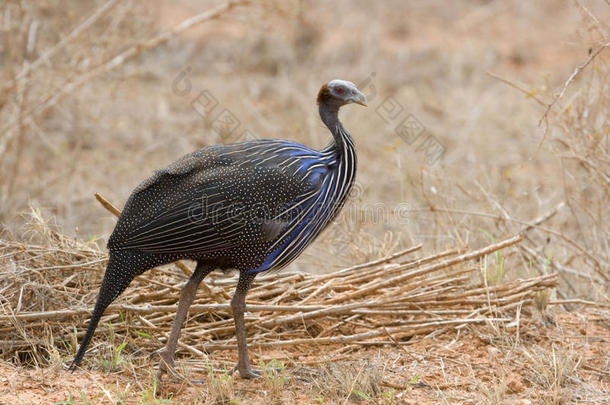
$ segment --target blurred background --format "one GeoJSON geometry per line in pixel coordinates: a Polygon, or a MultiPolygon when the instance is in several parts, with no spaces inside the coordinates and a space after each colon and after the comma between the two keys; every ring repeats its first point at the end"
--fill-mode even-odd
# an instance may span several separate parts
{"type": "Polygon", "coordinates": [[[291,139],[321,149],[330,136],[318,117],[315,97],[321,84],[337,77],[355,82],[369,98],[369,109],[349,105],[341,111],[342,119],[357,143],[360,169],[354,194],[341,216],[291,268],[322,273],[369,260],[421,242],[428,252],[458,246],[478,247],[517,233],[538,219],[540,223],[528,231],[522,249],[506,258],[509,279],[558,271],[563,280],[560,294],[607,300],[609,280],[609,90],[608,55],[610,8],[607,1],[421,1],[244,1],[210,15],[201,15],[225,4],[215,1],[50,1],[25,2],[9,0],[0,4],[0,220],[3,238],[33,238],[28,218],[32,212],[54,222],[61,232],[103,248],[116,220],[92,197],[97,191],[121,209],[131,191],[157,168],[164,167],[190,151],[210,145],[258,137],[291,139]],[[548,112],[544,114],[576,67],[590,60],[548,112]]]}

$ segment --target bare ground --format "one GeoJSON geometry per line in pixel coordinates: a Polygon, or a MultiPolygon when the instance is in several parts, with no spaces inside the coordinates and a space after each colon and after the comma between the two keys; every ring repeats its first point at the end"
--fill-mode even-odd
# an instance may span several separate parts
{"type": "MultiPolygon", "coordinates": [[[[520,404],[543,403],[607,403],[610,399],[610,311],[584,308],[580,311],[568,313],[561,311],[524,313],[519,327],[500,331],[491,326],[465,328],[457,332],[437,333],[399,345],[374,347],[352,351],[323,347],[322,353],[295,349],[274,352],[259,350],[253,345],[253,358],[268,361],[272,358],[281,359],[286,368],[273,377],[249,382],[217,371],[212,379],[210,372],[189,371],[189,365],[205,360],[194,358],[178,364],[178,369],[192,378],[206,380],[202,384],[181,383],[174,379],[168,379],[156,400],[167,399],[174,403],[218,403],[234,401],[245,404],[288,403],[334,404],[339,403],[399,403],[410,404],[433,403],[505,403],[520,404]]],[[[0,404],[49,403],[79,403],[153,403],[152,364],[129,371],[113,373],[83,370],[71,373],[59,368],[22,369],[4,362],[0,364],[0,404]]],[[[233,352],[219,353],[206,359],[212,363],[236,360],[233,352]]]]}

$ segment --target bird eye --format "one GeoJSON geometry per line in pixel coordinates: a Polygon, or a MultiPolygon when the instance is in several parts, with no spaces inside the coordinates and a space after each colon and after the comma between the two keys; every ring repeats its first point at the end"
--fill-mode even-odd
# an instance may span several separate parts
{"type": "Polygon", "coordinates": [[[344,90],[342,87],[337,87],[335,90],[336,93],[339,94],[343,94],[344,90]]]}

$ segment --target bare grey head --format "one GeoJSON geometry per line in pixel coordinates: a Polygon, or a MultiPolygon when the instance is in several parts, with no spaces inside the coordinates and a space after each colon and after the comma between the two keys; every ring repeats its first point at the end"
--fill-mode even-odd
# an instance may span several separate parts
{"type": "Polygon", "coordinates": [[[350,103],[356,103],[367,107],[366,98],[363,93],[359,91],[354,83],[345,80],[335,79],[322,86],[318,94],[317,100],[318,104],[325,104],[331,107],[337,107],[337,108],[350,103]]]}

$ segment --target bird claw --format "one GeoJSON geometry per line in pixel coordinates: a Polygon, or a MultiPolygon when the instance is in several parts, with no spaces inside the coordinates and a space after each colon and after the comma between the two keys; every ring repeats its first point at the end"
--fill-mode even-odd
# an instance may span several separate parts
{"type": "Polygon", "coordinates": [[[235,371],[239,371],[239,374],[242,379],[254,379],[261,378],[262,376],[262,371],[257,369],[253,369],[248,365],[249,366],[244,366],[236,365],[233,369],[228,372],[228,375],[233,375],[235,371]]]}
{"type": "Polygon", "coordinates": [[[155,379],[157,385],[161,390],[162,379],[163,375],[167,374],[174,378],[181,380],[187,379],[179,373],[175,368],[173,358],[169,355],[170,354],[163,349],[158,351],[151,353],[151,357],[158,355],[160,358],[158,369],[155,379]]]}

